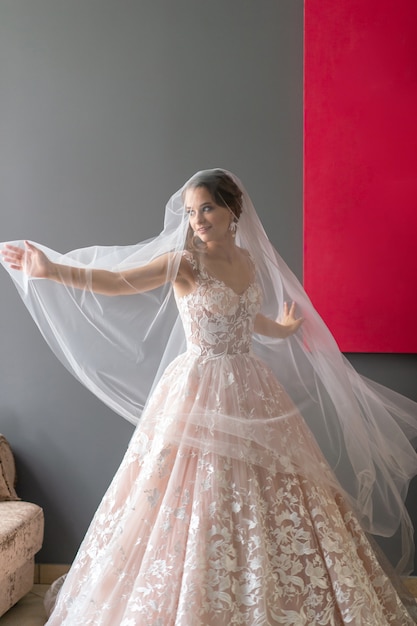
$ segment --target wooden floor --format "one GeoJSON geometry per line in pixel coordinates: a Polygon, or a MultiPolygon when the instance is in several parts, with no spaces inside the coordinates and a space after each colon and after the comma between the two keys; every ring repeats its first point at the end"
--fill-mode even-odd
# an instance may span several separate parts
{"type": "MultiPolygon", "coordinates": [[[[44,595],[49,586],[44,584],[38,584],[33,587],[32,591],[28,594],[6,613],[0,619],[0,626],[44,626],[46,618],[43,602],[44,595]]],[[[417,598],[417,577],[410,577],[404,581],[409,589],[417,598]]]]}

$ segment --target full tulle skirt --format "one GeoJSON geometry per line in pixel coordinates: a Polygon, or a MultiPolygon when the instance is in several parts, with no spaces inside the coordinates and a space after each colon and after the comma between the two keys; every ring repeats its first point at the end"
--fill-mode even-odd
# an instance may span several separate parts
{"type": "Polygon", "coordinates": [[[155,389],[119,469],[101,503],[56,601],[48,626],[227,626],[306,625],[405,626],[415,623],[377,557],[350,504],[349,496],[341,491],[303,419],[270,371],[253,355],[230,355],[215,359],[187,353],[177,358],[168,368],[155,389]]]}

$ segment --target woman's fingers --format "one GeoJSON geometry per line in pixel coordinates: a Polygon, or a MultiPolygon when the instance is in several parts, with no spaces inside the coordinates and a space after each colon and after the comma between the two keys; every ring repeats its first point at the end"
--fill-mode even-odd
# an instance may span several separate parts
{"type": "Polygon", "coordinates": [[[294,300],[289,308],[288,302],[284,302],[283,309],[283,314],[285,318],[290,318],[295,319],[295,308],[296,306],[294,300]]]}
{"type": "Polygon", "coordinates": [[[22,260],[25,253],[24,249],[14,246],[10,245],[6,245],[6,246],[1,252],[4,259],[8,264],[15,263],[21,263],[22,260]]]}
{"type": "Polygon", "coordinates": [[[36,265],[38,257],[38,249],[32,244],[26,241],[25,242],[25,249],[11,244],[5,244],[5,247],[1,251],[4,260],[12,269],[28,271],[29,275],[36,265]]]}

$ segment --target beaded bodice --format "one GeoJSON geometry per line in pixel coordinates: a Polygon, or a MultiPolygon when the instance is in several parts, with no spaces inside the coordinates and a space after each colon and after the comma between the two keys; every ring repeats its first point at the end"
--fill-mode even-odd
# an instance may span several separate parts
{"type": "Polygon", "coordinates": [[[242,294],[238,294],[221,280],[212,276],[203,267],[198,267],[191,254],[188,259],[192,265],[196,276],[196,288],[188,295],[176,298],[186,337],[188,349],[199,355],[213,357],[229,354],[246,353],[250,351],[255,318],[261,307],[261,289],[254,278],[242,294]]]}

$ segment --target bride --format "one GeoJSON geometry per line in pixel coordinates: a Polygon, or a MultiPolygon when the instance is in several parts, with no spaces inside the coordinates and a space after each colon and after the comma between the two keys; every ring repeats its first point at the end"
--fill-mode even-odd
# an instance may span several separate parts
{"type": "Polygon", "coordinates": [[[57,598],[47,626],[70,625],[146,626],[299,625],[403,625],[415,623],[413,602],[401,601],[396,575],[372,539],[372,535],[390,536],[400,531],[404,547],[396,571],[408,571],[412,557],[412,526],[403,502],[410,478],[417,473],[417,457],[409,441],[417,434],[416,404],[359,376],[346,361],[303,290],[270,243],[247,194],[237,177],[223,169],[198,172],[171,198],[167,206],[163,233],[151,240],[129,247],[93,247],[61,255],[38,244],[14,242],[3,245],[3,262],[15,281],[24,301],[52,349],[78,379],[117,412],[138,425],[120,467],[100,505],[57,598]]]}

